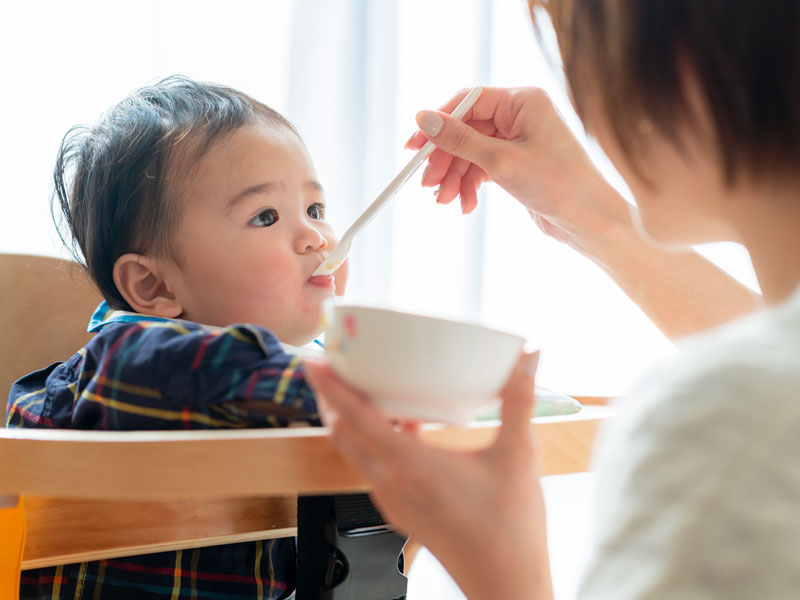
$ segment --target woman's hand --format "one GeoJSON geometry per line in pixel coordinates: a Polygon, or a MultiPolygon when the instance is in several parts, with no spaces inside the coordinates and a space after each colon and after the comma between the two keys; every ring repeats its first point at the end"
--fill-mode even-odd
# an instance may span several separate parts
{"type": "Polygon", "coordinates": [[[538,456],[530,425],[534,402],[534,374],[539,353],[521,357],[503,392],[502,425],[493,446],[478,452],[454,452],[426,446],[418,437],[414,426],[394,426],[359,392],[343,383],[324,362],[307,360],[305,369],[316,393],[323,420],[331,429],[331,440],[345,457],[360,470],[372,486],[375,503],[389,521],[429,548],[448,570],[471,599],[507,597],[544,598],[552,597],[547,551],[544,508],[539,479],[538,456]]]}
{"type": "Polygon", "coordinates": [[[437,202],[448,203],[460,195],[463,213],[470,213],[477,205],[477,190],[483,182],[491,180],[500,185],[528,209],[541,229],[547,234],[578,247],[586,245],[585,238],[602,238],[605,228],[622,223],[629,228],[630,219],[627,204],[602,177],[570,131],[544,91],[537,88],[508,89],[484,87],[482,94],[462,121],[449,115],[467,91],[459,93],[438,111],[422,111],[416,116],[420,130],[406,144],[407,148],[418,149],[429,139],[437,145],[422,179],[423,186],[438,186],[437,202]]]}
{"type": "Polygon", "coordinates": [[[569,130],[544,91],[536,88],[508,89],[486,87],[463,121],[449,115],[467,92],[456,95],[438,111],[422,111],[417,116],[417,123],[425,134],[417,132],[407,143],[408,148],[420,148],[428,138],[437,145],[422,180],[424,186],[439,186],[437,200],[446,204],[460,194],[463,212],[471,212],[477,205],[477,190],[484,181],[494,180],[527,208],[535,222],[544,233],[567,244],[599,265],[668,337],[677,338],[719,325],[754,310],[761,299],[726,273],[694,252],[678,253],[653,247],[640,237],[629,205],[603,178],[569,130]]]}

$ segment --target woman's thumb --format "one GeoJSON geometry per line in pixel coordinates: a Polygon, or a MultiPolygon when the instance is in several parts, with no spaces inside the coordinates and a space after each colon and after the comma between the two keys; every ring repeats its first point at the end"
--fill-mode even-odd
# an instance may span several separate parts
{"type": "Polygon", "coordinates": [[[439,148],[448,153],[467,160],[486,170],[487,158],[493,152],[498,141],[494,138],[481,134],[472,127],[461,120],[440,112],[424,110],[417,113],[416,120],[421,132],[439,148]]]}
{"type": "Polygon", "coordinates": [[[538,365],[539,351],[522,355],[501,393],[502,403],[501,413],[502,423],[498,438],[500,444],[507,443],[514,444],[520,437],[527,438],[530,434],[530,421],[533,416],[535,403],[534,386],[535,373],[538,365]]]}

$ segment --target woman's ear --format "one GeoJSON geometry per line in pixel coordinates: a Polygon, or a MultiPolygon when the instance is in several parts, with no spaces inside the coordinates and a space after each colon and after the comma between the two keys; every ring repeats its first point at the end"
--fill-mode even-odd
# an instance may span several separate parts
{"type": "Polygon", "coordinates": [[[119,292],[132,308],[139,313],[168,318],[175,318],[183,314],[183,308],[169,288],[160,274],[155,261],[148,257],[139,254],[129,253],[119,257],[113,266],[113,278],[119,292]]]}

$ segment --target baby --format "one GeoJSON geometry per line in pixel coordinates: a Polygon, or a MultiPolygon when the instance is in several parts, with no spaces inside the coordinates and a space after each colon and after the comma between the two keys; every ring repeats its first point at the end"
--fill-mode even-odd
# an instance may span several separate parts
{"type": "MultiPolygon", "coordinates": [[[[122,430],[268,427],[319,423],[314,397],[303,376],[300,356],[312,346],[320,328],[322,300],[345,290],[346,264],[332,276],[311,276],[337,241],[326,219],[325,197],[306,147],[292,125],[277,112],[235,90],[175,76],[132,93],[107,113],[95,127],[73,129],[62,142],[55,170],[56,195],[75,250],[105,298],[89,324],[96,336],[68,360],[27,375],[12,386],[7,413],[7,426],[122,430]]],[[[26,571],[22,575],[21,598],[139,598],[144,597],[287,598],[294,590],[295,546],[292,538],[169,552],[26,571]]]]}

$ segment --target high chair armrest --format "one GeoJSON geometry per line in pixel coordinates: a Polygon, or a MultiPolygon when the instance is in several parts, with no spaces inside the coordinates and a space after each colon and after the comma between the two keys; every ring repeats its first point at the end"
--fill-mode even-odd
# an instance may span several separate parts
{"type": "MultiPolygon", "coordinates": [[[[0,494],[18,493],[60,497],[150,501],[187,498],[256,497],[307,494],[322,494],[367,491],[367,483],[338,453],[328,440],[326,428],[263,429],[196,431],[152,431],[120,432],[0,428],[0,494]]],[[[545,475],[585,471],[589,466],[592,444],[597,427],[610,413],[610,407],[591,406],[574,415],[537,418],[530,423],[539,437],[545,475]]],[[[487,446],[497,434],[497,422],[479,422],[464,428],[433,425],[423,427],[420,436],[431,444],[450,448],[475,449],[487,446]]]]}
{"type": "MultiPolygon", "coordinates": [[[[225,431],[153,432],[97,432],[0,428],[0,494],[24,494],[30,533],[22,567],[29,568],[137,554],[295,535],[297,494],[328,494],[366,491],[365,481],[344,461],[328,441],[326,428],[225,431]]],[[[544,475],[574,473],[589,470],[592,445],[598,427],[612,412],[606,406],[588,406],[575,415],[538,418],[531,423],[539,438],[544,475]]],[[[466,428],[425,426],[420,435],[430,443],[447,448],[476,449],[491,443],[497,433],[497,422],[480,422],[466,428]]]]}

